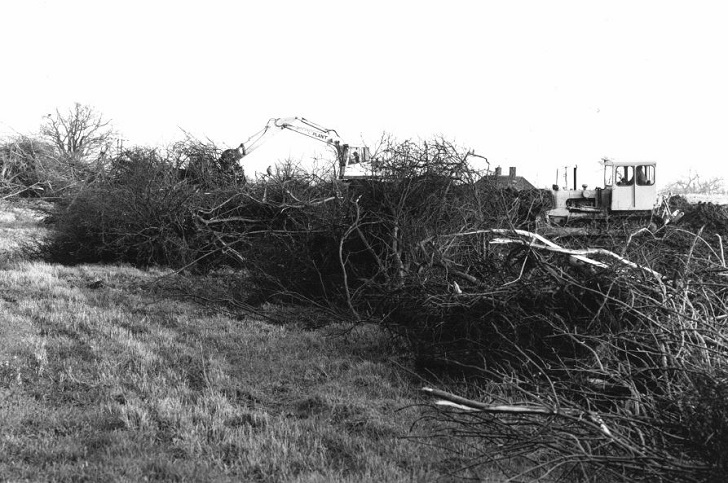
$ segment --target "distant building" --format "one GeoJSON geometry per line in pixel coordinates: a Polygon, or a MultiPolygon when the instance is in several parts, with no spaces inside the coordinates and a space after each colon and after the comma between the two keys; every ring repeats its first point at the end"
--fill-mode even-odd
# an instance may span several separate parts
{"type": "Polygon", "coordinates": [[[506,188],[510,187],[520,191],[525,190],[536,189],[531,183],[522,176],[516,176],[516,167],[509,167],[509,175],[502,175],[502,167],[496,167],[494,173],[482,177],[482,178],[476,183],[499,188],[506,188]]]}

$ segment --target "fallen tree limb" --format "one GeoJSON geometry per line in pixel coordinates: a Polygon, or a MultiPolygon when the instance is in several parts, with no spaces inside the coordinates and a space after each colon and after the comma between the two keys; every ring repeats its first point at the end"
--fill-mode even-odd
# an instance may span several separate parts
{"type": "Polygon", "coordinates": [[[420,390],[432,396],[441,398],[441,400],[436,402],[437,405],[453,407],[459,409],[467,411],[475,411],[493,414],[528,415],[535,415],[565,417],[573,420],[575,417],[578,420],[591,423],[589,425],[597,429],[605,436],[611,438],[612,434],[609,429],[599,415],[593,412],[586,412],[578,410],[562,408],[550,408],[545,406],[523,405],[493,405],[480,402],[461,397],[451,393],[432,388],[426,387],[420,390]]]}
{"type": "Polygon", "coordinates": [[[539,406],[517,405],[502,405],[496,406],[465,398],[440,390],[428,387],[423,387],[422,391],[434,397],[437,397],[454,404],[461,409],[473,411],[479,411],[491,413],[528,414],[553,415],[558,413],[552,409],[539,406]]]}
{"type": "Polygon", "coordinates": [[[498,244],[517,243],[529,246],[529,247],[568,255],[577,261],[601,268],[609,268],[605,263],[589,258],[589,256],[598,255],[609,257],[624,265],[647,272],[661,280],[662,275],[658,272],[646,267],[637,264],[615,253],[608,250],[599,248],[577,249],[569,249],[562,247],[538,234],[518,229],[511,230],[507,229],[485,229],[481,230],[444,235],[439,235],[442,237],[457,237],[484,234],[495,234],[510,235],[515,234],[529,239],[531,241],[515,238],[497,238],[489,242],[492,244],[498,244]]]}

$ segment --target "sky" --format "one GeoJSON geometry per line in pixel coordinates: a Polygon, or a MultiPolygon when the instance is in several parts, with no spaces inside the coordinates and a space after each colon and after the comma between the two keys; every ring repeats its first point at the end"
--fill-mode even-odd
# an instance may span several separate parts
{"type": "MultiPolygon", "coordinates": [[[[717,1],[447,1],[372,0],[360,2],[314,0],[240,1],[154,1],[13,0],[0,2],[0,52],[3,66],[0,78],[0,136],[36,133],[45,114],[69,109],[76,101],[94,107],[114,124],[127,145],[163,146],[188,134],[233,148],[264,127],[269,118],[300,116],[332,129],[350,144],[375,145],[385,132],[399,140],[424,140],[439,136],[488,158],[492,168],[514,166],[536,186],[551,186],[560,167],[578,165],[583,181],[593,186],[601,182],[599,159],[657,161],[659,185],[692,173],[728,178],[725,136],[728,131],[728,7],[717,1]]],[[[249,157],[251,163],[291,157],[305,162],[322,148],[317,142],[286,131],[277,135],[249,157]]]]}

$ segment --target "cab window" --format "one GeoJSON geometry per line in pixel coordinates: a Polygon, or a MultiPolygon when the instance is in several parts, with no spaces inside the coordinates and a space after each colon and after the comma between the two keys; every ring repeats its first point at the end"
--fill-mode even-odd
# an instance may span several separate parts
{"type": "Polygon", "coordinates": [[[617,166],[615,169],[616,186],[630,186],[634,184],[634,166],[617,166]]]}
{"type": "Polygon", "coordinates": [[[636,167],[636,182],[638,186],[652,186],[655,182],[655,167],[650,165],[640,165],[636,167]]]}

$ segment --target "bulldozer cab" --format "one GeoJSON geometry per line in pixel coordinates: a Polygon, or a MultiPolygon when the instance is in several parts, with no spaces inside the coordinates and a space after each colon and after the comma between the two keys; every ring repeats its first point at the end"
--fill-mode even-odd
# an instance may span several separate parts
{"type": "Polygon", "coordinates": [[[655,162],[621,162],[607,161],[604,166],[605,182],[605,190],[611,190],[610,210],[615,211],[634,211],[651,210],[654,206],[657,195],[655,181],[655,162]]]}

